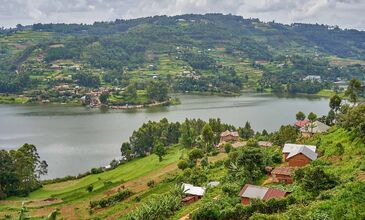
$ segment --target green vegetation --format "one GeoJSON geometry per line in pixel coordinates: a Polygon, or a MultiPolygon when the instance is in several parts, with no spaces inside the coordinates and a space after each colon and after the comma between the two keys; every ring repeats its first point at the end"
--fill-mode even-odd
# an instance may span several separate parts
{"type": "MultiPolygon", "coordinates": [[[[353,30],[343,30],[323,25],[298,24],[286,25],[270,22],[265,23],[255,19],[245,19],[239,16],[216,14],[200,15],[158,16],[128,20],[117,20],[113,22],[96,22],[92,25],[76,24],[40,24],[0,30],[0,93],[25,97],[25,102],[40,102],[83,103],[91,106],[110,105],[116,108],[129,107],[141,107],[156,103],[169,104],[168,92],[185,92],[228,95],[237,95],[243,90],[249,90],[327,95],[328,91],[342,92],[343,87],[333,84],[336,81],[348,82],[354,77],[364,81],[364,66],[365,50],[363,46],[364,32],[353,30]],[[108,98],[99,103],[99,96],[105,92],[109,94],[108,98]],[[318,76],[322,79],[314,78],[303,79],[312,75],[318,76]]],[[[365,91],[361,88],[357,95],[363,96],[365,91]]],[[[2,103],[17,102],[15,98],[2,103]]]]}

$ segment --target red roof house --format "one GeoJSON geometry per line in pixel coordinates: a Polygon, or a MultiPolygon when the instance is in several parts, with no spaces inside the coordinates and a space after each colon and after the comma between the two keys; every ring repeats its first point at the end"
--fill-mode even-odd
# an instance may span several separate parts
{"type": "Polygon", "coordinates": [[[245,205],[246,205],[250,204],[250,200],[253,199],[260,199],[266,201],[267,201],[273,198],[281,198],[286,196],[287,192],[277,189],[270,188],[259,186],[248,184],[246,184],[241,190],[239,194],[241,198],[241,203],[245,205]]]}
{"type": "Polygon", "coordinates": [[[310,123],[311,122],[307,119],[303,119],[305,120],[300,120],[295,122],[295,126],[296,126],[300,128],[301,128],[310,123]]]}
{"type": "Polygon", "coordinates": [[[226,130],[226,131],[221,133],[220,136],[220,142],[234,141],[238,141],[239,140],[239,136],[238,132],[234,131],[233,132],[226,130]]]}
{"type": "Polygon", "coordinates": [[[292,177],[294,169],[291,167],[276,167],[271,173],[273,181],[273,182],[280,183],[284,183],[289,184],[293,183],[293,179],[292,177]]]}

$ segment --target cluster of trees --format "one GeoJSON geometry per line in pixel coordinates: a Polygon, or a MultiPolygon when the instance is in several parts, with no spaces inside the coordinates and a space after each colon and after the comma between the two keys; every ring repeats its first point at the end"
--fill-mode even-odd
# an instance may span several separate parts
{"type": "Polygon", "coordinates": [[[203,75],[198,78],[187,77],[183,76],[184,77],[179,77],[175,80],[173,85],[173,89],[178,92],[194,91],[201,92],[229,93],[240,93],[243,83],[247,81],[246,77],[239,76],[233,67],[217,67],[216,69],[212,70],[212,74],[208,75],[203,75]]]}
{"type": "Polygon", "coordinates": [[[100,81],[100,77],[97,75],[91,73],[83,72],[78,72],[73,76],[73,80],[74,78],[80,86],[90,87],[95,88],[99,87],[101,82],[100,81]]]}
{"type": "Polygon", "coordinates": [[[25,196],[32,191],[41,187],[42,185],[40,181],[40,176],[47,174],[47,165],[46,161],[40,159],[39,155],[35,146],[31,144],[25,144],[16,150],[12,150],[8,151],[4,150],[0,150],[0,198],[4,198],[8,196],[18,195],[25,196]]]}

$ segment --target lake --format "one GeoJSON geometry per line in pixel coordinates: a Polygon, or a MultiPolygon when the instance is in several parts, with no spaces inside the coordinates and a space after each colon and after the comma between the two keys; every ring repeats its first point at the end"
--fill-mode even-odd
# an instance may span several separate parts
{"type": "Polygon", "coordinates": [[[127,141],[132,132],[148,120],[159,120],[164,117],[172,121],[182,121],[186,118],[200,118],[206,120],[210,118],[221,118],[222,122],[243,127],[246,121],[250,121],[253,129],[260,131],[264,129],[271,131],[277,130],[283,124],[292,124],[295,120],[295,114],[300,110],[307,114],[312,111],[320,115],[328,114],[328,99],[308,97],[280,97],[264,94],[244,94],[238,97],[222,97],[214,96],[178,95],[182,103],[174,106],[134,110],[109,110],[105,112],[98,109],[92,109],[84,107],[74,107],[63,105],[0,105],[0,149],[13,149],[25,143],[31,143],[36,145],[41,158],[46,160],[49,165],[49,175],[45,178],[52,178],[78,174],[94,167],[107,165],[113,159],[120,155],[119,149],[122,142],[127,141]]]}

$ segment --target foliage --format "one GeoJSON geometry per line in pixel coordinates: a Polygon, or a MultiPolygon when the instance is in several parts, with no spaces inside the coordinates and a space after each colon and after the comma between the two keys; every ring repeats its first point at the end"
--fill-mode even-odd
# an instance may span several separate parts
{"type": "Polygon", "coordinates": [[[293,127],[293,126],[288,125],[284,126],[284,125],[280,127],[279,131],[274,132],[273,135],[272,140],[273,138],[273,143],[277,145],[283,145],[290,142],[292,143],[295,142],[298,135],[298,130],[293,127]]]}
{"type": "Polygon", "coordinates": [[[304,113],[300,111],[296,114],[296,120],[301,121],[305,119],[306,117],[304,113]]]}
{"type": "Polygon", "coordinates": [[[127,189],[125,189],[118,192],[114,195],[104,198],[100,200],[90,201],[90,208],[95,208],[99,206],[102,208],[108,207],[113,205],[119,202],[124,200],[132,195],[132,192],[127,189]]]}
{"type": "Polygon", "coordinates": [[[168,100],[168,87],[166,83],[162,81],[152,80],[150,81],[149,81],[146,87],[147,95],[150,101],[152,102],[156,101],[160,102],[168,100]]]}
{"type": "Polygon", "coordinates": [[[15,195],[19,195],[26,196],[31,192],[41,187],[40,176],[47,174],[47,165],[46,161],[41,161],[39,155],[35,146],[31,144],[25,144],[16,150],[9,150],[11,151],[1,150],[0,153],[0,194],[3,197],[15,195]]]}
{"type": "Polygon", "coordinates": [[[362,88],[361,87],[361,83],[358,79],[354,78],[350,80],[349,84],[345,93],[345,95],[349,97],[349,100],[355,104],[356,104],[358,100],[359,92],[360,92],[362,88]]]}
{"type": "Polygon", "coordinates": [[[157,141],[157,143],[155,143],[153,148],[152,151],[155,154],[159,157],[159,161],[161,162],[163,158],[163,157],[166,153],[165,147],[163,145],[160,141],[157,141]]]}
{"type": "Polygon", "coordinates": [[[156,195],[151,198],[145,203],[142,204],[134,210],[127,215],[127,220],[133,220],[156,219],[162,219],[166,218],[170,216],[181,208],[182,191],[180,187],[177,186],[169,192],[164,194],[156,195]]]}
{"type": "Polygon", "coordinates": [[[297,183],[306,191],[310,193],[315,196],[319,194],[321,191],[330,189],[334,187],[338,184],[338,179],[334,175],[326,173],[321,166],[309,166],[304,168],[296,170],[295,173],[294,178],[297,183]]]}
{"type": "Polygon", "coordinates": [[[251,127],[251,125],[248,121],[244,124],[246,125],[242,128],[240,128],[239,127],[238,132],[240,136],[241,137],[245,139],[248,139],[254,136],[254,131],[251,127]]]}

